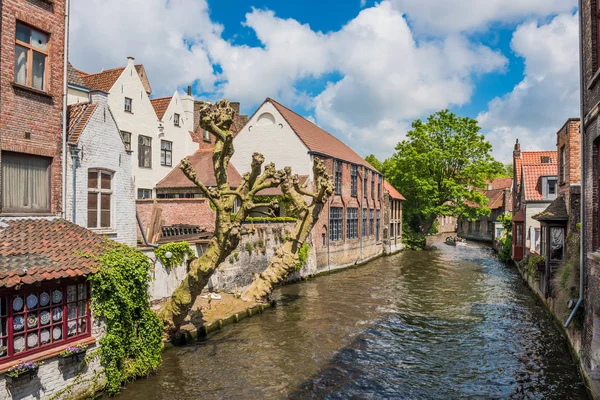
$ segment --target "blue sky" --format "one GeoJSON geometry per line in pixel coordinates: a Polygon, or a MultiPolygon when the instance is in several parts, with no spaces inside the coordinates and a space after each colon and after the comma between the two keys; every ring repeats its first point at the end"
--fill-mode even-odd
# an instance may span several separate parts
{"type": "Polygon", "coordinates": [[[128,0],[72,0],[71,60],[76,67],[91,72],[123,65],[128,54],[146,66],[155,95],[168,95],[192,83],[197,98],[214,100],[222,97],[241,102],[243,112],[251,114],[267,95],[274,98],[312,120],[353,147],[363,157],[372,152],[381,158],[391,156],[396,143],[404,138],[411,122],[444,108],[479,120],[483,132],[494,147],[494,155],[502,161],[509,161],[513,143],[518,137],[525,150],[551,148],[556,131],[565,120],[578,113],[577,20],[575,0],[388,0],[381,1],[327,0],[282,1],[278,0],[128,0]]]}

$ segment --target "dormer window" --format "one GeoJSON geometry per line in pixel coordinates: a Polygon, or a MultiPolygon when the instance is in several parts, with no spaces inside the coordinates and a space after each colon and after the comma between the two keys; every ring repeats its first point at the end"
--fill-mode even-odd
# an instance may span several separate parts
{"type": "Polygon", "coordinates": [[[180,126],[180,115],[177,113],[175,113],[174,116],[174,125],[178,127],[180,126]]]}
{"type": "Polygon", "coordinates": [[[557,184],[558,184],[556,175],[549,177],[541,177],[541,183],[542,195],[544,199],[548,200],[552,200],[556,199],[557,195],[557,184]]]}
{"type": "Polygon", "coordinates": [[[541,159],[541,163],[544,164],[551,164],[552,162],[552,158],[549,156],[542,156],[541,159]]]}

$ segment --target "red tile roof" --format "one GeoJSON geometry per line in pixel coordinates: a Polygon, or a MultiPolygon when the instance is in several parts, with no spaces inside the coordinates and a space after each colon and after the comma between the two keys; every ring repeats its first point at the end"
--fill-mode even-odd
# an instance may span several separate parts
{"type": "MultiPolygon", "coordinates": [[[[485,196],[488,198],[488,202],[487,207],[488,207],[493,210],[494,209],[499,208],[503,206],[504,190],[505,189],[491,189],[493,190],[488,190],[484,192],[485,196]]],[[[509,209],[508,206],[507,209],[509,209]]]]}
{"type": "Polygon", "coordinates": [[[82,227],[58,218],[2,218],[0,222],[0,287],[12,287],[19,284],[31,284],[44,281],[85,275],[95,272],[96,260],[80,255],[87,254],[99,255],[106,246],[106,239],[82,227]]]}
{"type": "MultiPolygon", "coordinates": [[[[90,74],[82,71],[78,71],[79,74],[86,87],[97,90],[102,90],[108,93],[116,81],[121,75],[125,69],[125,67],[116,68],[107,70],[97,73],[90,74]]],[[[142,82],[143,87],[149,95],[151,92],[151,88],[143,65],[135,65],[136,70],[142,82]]]]}
{"type": "Polygon", "coordinates": [[[164,115],[171,101],[172,97],[161,97],[163,98],[158,98],[152,99],[150,100],[153,107],[159,120],[163,121],[162,120],[164,115]]]}
{"type": "Polygon", "coordinates": [[[75,145],[77,144],[80,136],[97,106],[97,104],[92,104],[85,102],[87,103],[79,103],[68,106],[68,112],[67,116],[68,120],[68,136],[67,143],[75,145]]]}
{"type": "Polygon", "coordinates": [[[525,201],[540,200],[544,200],[542,193],[540,178],[544,176],[557,176],[557,164],[528,165],[523,165],[523,185],[525,197],[525,201]]]}
{"type": "Polygon", "coordinates": [[[556,163],[558,160],[558,156],[557,151],[523,151],[520,158],[515,158],[515,164],[517,175],[517,180],[516,185],[520,184],[521,174],[521,167],[525,165],[535,165],[542,164],[541,157],[549,157],[552,163],[556,163]]]}
{"type": "MultiPolygon", "coordinates": [[[[203,184],[209,187],[216,187],[216,181],[214,172],[212,156],[213,154],[212,149],[199,149],[193,155],[188,156],[189,160],[194,168],[199,179],[203,184]]],[[[160,188],[187,188],[196,186],[184,175],[180,168],[180,163],[160,181],[155,185],[160,188]]],[[[231,163],[228,166],[228,175],[231,187],[237,187],[241,181],[241,176],[231,163]]]]}
{"type": "Polygon", "coordinates": [[[386,180],[384,180],[384,190],[389,193],[389,194],[392,198],[402,200],[407,200],[386,180]]]}
{"type": "Polygon", "coordinates": [[[491,186],[491,190],[500,189],[510,189],[512,185],[512,178],[494,178],[491,183],[490,181],[491,186]]]}
{"type": "Polygon", "coordinates": [[[340,140],[313,123],[302,117],[293,111],[270,98],[266,98],[265,102],[270,102],[285,119],[299,138],[311,152],[323,154],[338,159],[365,166],[373,170],[377,171],[376,169],[340,140]]]}
{"type": "MultiPolygon", "coordinates": [[[[277,196],[282,194],[282,191],[280,186],[277,187],[264,189],[257,193],[258,195],[263,196],[277,196]]],[[[309,177],[308,175],[300,175],[298,176],[299,180],[299,184],[303,185],[308,181],[309,177]]],[[[309,186],[309,190],[311,189],[309,186]]]]}
{"type": "Polygon", "coordinates": [[[524,222],[525,220],[525,211],[524,209],[520,209],[514,216],[512,220],[514,222],[524,222]]]}

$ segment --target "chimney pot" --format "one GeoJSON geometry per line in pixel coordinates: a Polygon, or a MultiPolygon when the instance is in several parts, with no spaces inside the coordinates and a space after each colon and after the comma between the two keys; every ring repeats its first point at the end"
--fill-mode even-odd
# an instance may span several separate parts
{"type": "Polygon", "coordinates": [[[128,63],[129,64],[133,64],[135,60],[135,58],[131,56],[129,56],[127,57],[128,63]]]}
{"type": "Polygon", "coordinates": [[[191,86],[188,85],[187,90],[187,95],[190,96],[191,96],[192,92],[191,91],[191,86]]]}

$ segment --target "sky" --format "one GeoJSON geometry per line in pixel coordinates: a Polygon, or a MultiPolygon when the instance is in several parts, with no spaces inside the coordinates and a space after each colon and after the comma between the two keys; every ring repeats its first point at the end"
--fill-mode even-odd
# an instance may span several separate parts
{"type": "Polygon", "coordinates": [[[569,117],[579,117],[578,17],[575,0],[231,0],[71,0],[70,60],[76,68],[92,73],[125,65],[127,55],[145,66],[155,97],[170,95],[191,85],[196,99],[214,101],[224,97],[241,103],[242,112],[252,114],[267,96],[275,99],[338,137],[363,156],[373,153],[381,160],[391,156],[397,143],[405,138],[413,121],[447,108],[459,115],[478,119],[482,132],[493,146],[493,155],[502,162],[510,162],[515,139],[519,139],[522,150],[555,150],[555,134],[569,117]]]}

